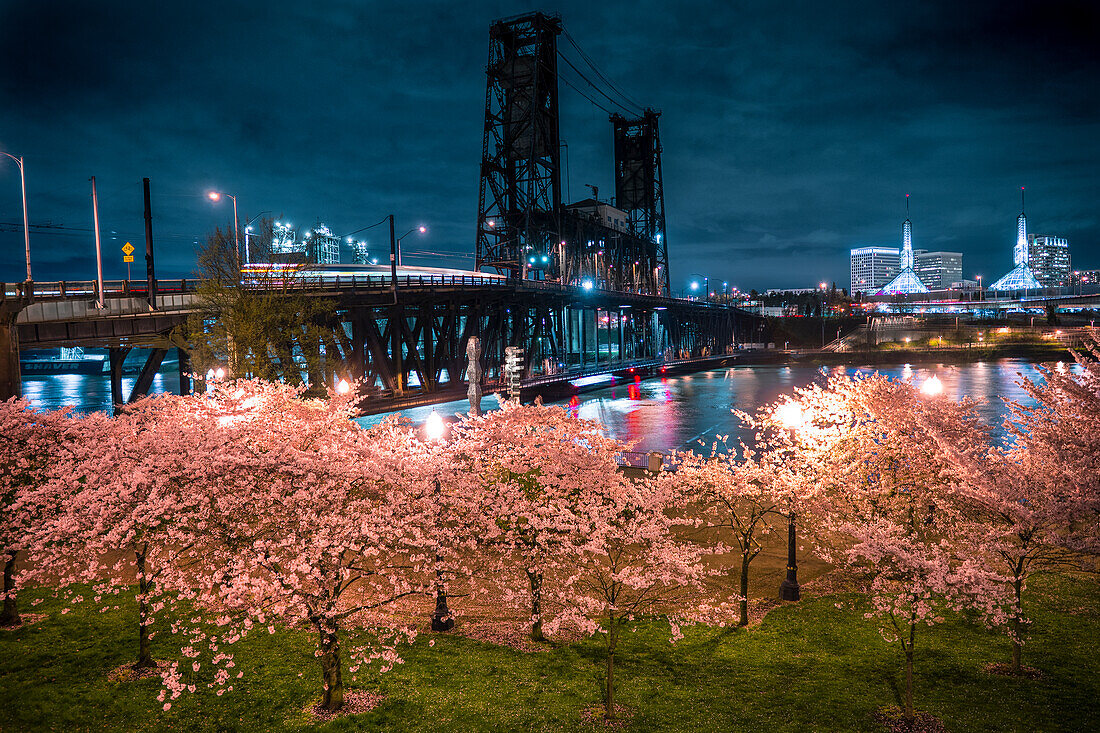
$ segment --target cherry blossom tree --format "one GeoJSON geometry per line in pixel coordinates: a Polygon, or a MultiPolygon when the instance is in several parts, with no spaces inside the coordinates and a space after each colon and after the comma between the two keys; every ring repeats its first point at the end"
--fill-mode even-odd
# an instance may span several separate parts
{"type": "MultiPolygon", "coordinates": [[[[103,422],[97,414],[87,418],[72,417],[67,410],[36,412],[26,399],[11,399],[0,403],[0,552],[4,557],[3,611],[0,615],[0,626],[20,624],[16,595],[16,565],[20,555],[33,543],[32,532],[58,511],[61,505],[55,501],[44,501],[39,489],[50,479],[52,465],[71,445],[82,424],[103,422]]],[[[21,574],[24,582],[35,568],[31,566],[21,574]]]]}
{"type": "Polygon", "coordinates": [[[704,549],[679,537],[673,516],[682,503],[683,495],[666,484],[650,480],[632,480],[617,472],[607,472],[599,482],[586,486],[577,503],[579,523],[569,553],[555,556],[562,569],[569,571],[564,581],[547,590],[555,596],[555,607],[561,610],[543,624],[551,635],[564,623],[571,623],[589,633],[603,633],[605,642],[605,718],[615,719],[615,656],[622,624],[645,614],[666,613],[675,639],[681,638],[680,623],[685,620],[712,620],[711,608],[697,602],[707,572],[701,560],[704,549]]]}
{"type": "Polygon", "coordinates": [[[960,437],[975,421],[971,403],[922,399],[916,386],[876,376],[863,379],[832,378],[827,387],[802,392],[803,404],[820,407],[840,429],[842,437],[830,445],[824,476],[831,476],[819,512],[826,531],[832,534],[834,550],[825,556],[862,574],[869,583],[872,610],[865,616],[880,619],[883,638],[897,644],[904,657],[905,681],[904,716],[914,718],[914,662],[919,628],[941,622],[944,610],[976,610],[991,623],[1003,622],[1003,578],[989,569],[974,547],[971,523],[951,492],[958,478],[927,426],[928,413],[938,413],[936,421],[947,440],[960,437]]]}
{"type": "Polygon", "coordinates": [[[1035,404],[1011,403],[1007,427],[1018,448],[1027,454],[1027,463],[1038,468],[1030,477],[1045,492],[1067,505],[1076,504],[1081,512],[1072,529],[1064,538],[1069,549],[1100,556],[1100,330],[1089,329],[1084,349],[1073,352],[1075,363],[1067,367],[1061,363],[1040,365],[1041,380],[1022,380],[1020,384],[1035,404]]]}
{"type": "MultiPolygon", "coordinates": [[[[213,397],[223,414],[219,420],[228,440],[248,454],[235,465],[233,477],[214,491],[218,519],[209,528],[216,541],[214,572],[206,576],[196,599],[212,621],[222,627],[221,640],[234,640],[254,629],[266,626],[270,632],[304,623],[316,630],[316,653],[321,669],[323,710],[338,710],[345,700],[344,654],[352,658],[351,671],[378,659],[386,670],[399,660],[395,647],[400,638],[413,639],[416,630],[382,625],[369,629],[379,641],[345,649],[342,634],[349,619],[376,611],[402,597],[427,591],[425,585],[415,580],[414,566],[427,564],[415,548],[424,518],[416,515],[417,503],[409,501],[408,470],[424,463],[425,447],[409,426],[390,422],[365,431],[352,422],[352,398],[332,395],[328,401],[302,400],[298,389],[254,382],[221,385],[213,397]]],[[[174,696],[183,686],[177,676],[168,683],[174,696]]],[[[195,639],[203,635],[195,626],[186,631],[195,639]]]]}
{"type": "Polygon", "coordinates": [[[185,419],[178,405],[200,403],[198,398],[147,398],[113,419],[99,414],[69,421],[63,441],[65,450],[54,456],[49,469],[50,479],[29,499],[36,506],[55,505],[59,511],[35,527],[34,564],[55,574],[59,587],[90,582],[96,603],[136,582],[138,654],[134,669],[155,667],[150,648],[151,627],[169,592],[190,587],[185,561],[201,537],[209,517],[208,488],[218,480],[222,457],[230,450],[217,424],[185,419]]]}
{"type": "Polygon", "coordinates": [[[606,484],[608,476],[618,473],[616,458],[624,446],[606,436],[600,423],[578,419],[560,407],[502,401],[500,410],[466,420],[455,427],[452,450],[463,481],[456,484],[454,516],[462,518],[465,531],[477,539],[479,549],[492,551],[492,576],[499,580],[512,577],[506,570],[519,565],[526,577],[526,593],[515,593],[511,587],[505,588],[505,600],[522,600],[530,613],[530,638],[543,641],[544,596],[543,587],[548,570],[573,553],[573,544],[583,525],[583,503],[588,487],[606,484]]]}
{"type": "Polygon", "coordinates": [[[1010,674],[1022,673],[1022,650],[1030,624],[1023,611],[1022,598],[1030,577],[1037,573],[1074,567],[1080,560],[1079,552],[1096,546],[1095,511],[1091,498],[1095,492],[1096,477],[1091,473],[1096,456],[1064,450],[1068,444],[1087,450],[1082,444],[1096,437],[1078,434],[1100,427],[1086,424],[1090,418],[1100,421],[1100,370],[1089,370],[1090,362],[1083,361],[1083,373],[1077,376],[1055,366],[1044,367],[1048,378],[1044,384],[1025,382],[1024,386],[1037,401],[1033,407],[1012,402],[1005,428],[1016,443],[1004,445],[995,440],[990,430],[969,413],[961,423],[954,418],[953,409],[922,411],[921,423],[934,437],[959,480],[954,490],[968,515],[968,533],[999,573],[1007,578],[1012,594],[1011,621],[1008,627],[1013,644],[1010,674]]]}
{"type": "MultiPolygon", "coordinates": [[[[663,481],[676,483],[691,497],[687,514],[696,529],[715,530],[732,537],[733,547],[740,555],[739,572],[739,626],[748,626],[749,567],[763,548],[762,539],[773,530],[773,521],[786,510],[797,493],[798,483],[790,466],[779,453],[753,451],[741,446],[742,458],[735,451],[725,452],[714,451],[706,458],[690,453],[678,454],[678,471],[665,477],[663,481]]],[[[721,540],[716,540],[707,547],[711,553],[721,552],[724,548],[721,540]]]]}

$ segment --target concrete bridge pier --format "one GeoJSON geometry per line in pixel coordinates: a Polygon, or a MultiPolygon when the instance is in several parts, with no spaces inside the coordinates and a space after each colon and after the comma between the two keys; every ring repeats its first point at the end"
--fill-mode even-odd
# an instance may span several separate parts
{"type": "Polygon", "coordinates": [[[21,374],[20,370],[18,332],[15,321],[21,307],[10,307],[6,302],[0,305],[0,401],[21,396],[21,374]]]}

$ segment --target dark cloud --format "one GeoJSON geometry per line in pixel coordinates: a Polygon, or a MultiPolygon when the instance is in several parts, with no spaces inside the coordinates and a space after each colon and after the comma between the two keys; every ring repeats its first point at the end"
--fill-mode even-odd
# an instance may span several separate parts
{"type": "MultiPolygon", "coordinates": [[[[898,241],[905,193],[912,193],[916,245],[963,250],[968,272],[998,273],[1009,266],[1019,185],[1028,185],[1032,229],[1069,236],[1075,265],[1100,267],[1097,164],[1100,124],[1096,92],[1098,9],[1088,2],[766,3],[570,2],[558,6],[570,34],[630,98],[660,109],[673,278],[697,271],[747,287],[794,286],[827,279],[846,284],[848,247],[898,241]]],[[[230,215],[202,198],[210,187],[236,192],[247,217],[265,210],[303,224],[323,219],[337,231],[352,231],[393,211],[402,222],[431,224],[431,235],[413,246],[431,252],[469,256],[473,247],[489,22],[530,8],[510,3],[223,2],[53,2],[0,2],[0,149],[26,156],[30,219],[65,227],[32,232],[36,279],[87,277],[94,268],[88,176],[97,175],[106,245],[142,239],[140,177],[152,178],[158,261],[165,275],[191,271],[194,243],[230,215]]],[[[561,131],[569,146],[568,190],[579,199],[587,182],[612,191],[611,138],[607,115],[563,83],[561,131]]],[[[20,279],[22,267],[18,181],[14,166],[0,165],[0,280],[20,279]]],[[[609,106],[563,64],[561,75],[609,106]]],[[[107,257],[108,276],[124,273],[117,256],[107,257]]]]}

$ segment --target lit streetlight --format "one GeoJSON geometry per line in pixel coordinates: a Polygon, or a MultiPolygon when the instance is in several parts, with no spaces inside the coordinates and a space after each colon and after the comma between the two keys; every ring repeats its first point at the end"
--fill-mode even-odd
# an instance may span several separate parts
{"type": "Polygon", "coordinates": [[[0,155],[4,155],[14,161],[19,168],[20,174],[22,194],[23,216],[25,243],[26,267],[26,279],[29,283],[32,279],[29,243],[29,226],[27,212],[27,202],[25,182],[24,161],[23,157],[17,157],[9,153],[0,151],[0,155]]]}
{"type": "MultiPolygon", "coordinates": [[[[436,555],[436,607],[431,618],[431,631],[450,631],[454,625],[453,616],[447,604],[447,599],[442,567],[442,555],[437,544],[436,555]]],[[[445,434],[446,426],[442,417],[433,409],[425,423],[424,430],[426,436],[431,443],[438,444],[442,442],[445,434]]],[[[437,509],[440,505],[440,496],[441,490],[439,476],[434,476],[433,481],[434,496],[437,509]]]]}
{"type": "MultiPolygon", "coordinates": [[[[780,585],[779,594],[781,600],[792,601],[800,601],[800,588],[797,578],[796,543],[796,515],[792,506],[788,515],[788,558],[786,570],[786,576],[780,585]]],[[[797,433],[804,427],[806,420],[806,414],[800,403],[792,400],[783,403],[776,409],[775,418],[782,427],[790,431],[792,444],[796,442],[797,433]]]]}
{"type": "Polygon", "coordinates": [[[920,392],[924,395],[930,397],[934,397],[943,393],[944,389],[943,385],[936,375],[933,374],[925,379],[921,385],[920,392]]]}
{"type": "Polygon", "coordinates": [[[237,211],[237,199],[234,195],[222,192],[214,191],[210,191],[207,195],[210,200],[217,203],[223,196],[230,198],[233,202],[233,216],[234,232],[235,252],[239,262],[240,255],[239,232],[239,221],[237,211]]]}
{"type": "Polygon", "coordinates": [[[396,244],[397,264],[402,266],[402,255],[401,244],[402,240],[410,234],[417,232],[422,235],[427,233],[427,226],[420,225],[411,229],[396,239],[396,244]]]}
{"type": "Polygon", "coordinates": [[[341,379],[336,386],[336,390],[337,394],[343,395],[347,394],[350,390],[350,385],[345,379],[341,379]]]}
{"type": "MultiPolygon", "coordinates": [[[[709,283],[709,277],[700,273],[690,273],[688,277],[695,277],[702,278],[704,282],[703,283],[704,293],[707,300],[710,298],[709,283]]],[[[690,285],[692,291],[695,291],[699,289],[699,283],[696,281],[692,281],[690,285]]]]}

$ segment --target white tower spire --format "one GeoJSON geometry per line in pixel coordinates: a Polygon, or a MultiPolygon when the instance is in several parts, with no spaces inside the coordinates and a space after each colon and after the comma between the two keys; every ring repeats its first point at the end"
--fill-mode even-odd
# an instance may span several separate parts
{"type": "Polygon", "coordinates": [[[906,218],[902,226],[902,246],[900,252],[899,263],[900,271],[894,279],[880,290],[878,294],[903,293],[925,293],[929,290],[921,281],[914,270],[914,256],[912,246],[912,224],[909,218],[909,194],[906,194],[906,218]]]}
{"type": "Polygon", "coordinates": [[[1027,227],[1024,203],[1024,187],[1021,187],[1021,212],[1017,220],[1017,241],[1014,247],[1014,266],[1029,265],[1029,256],[1027,234],[1027,227]]]}
{"type": "Polygon", "coordinates": [[[1017,219],[1017,237],[1013,250],[1014,269],[989,286],[990,290],[1007,291],[1028,290],[1042,287],[1029,268],[1029,249],[1027,237],[1027,231],[1026,216],[1024,212],[1024,187],[1021,187],[1021,212],[1017,219]]]}
{"type": "Polygon", "coordinates": [[[914,257],[912,247],[912,224],[909,217],[909,194],[906,194],[906,218],[903,223],[902,228],[902,246],[899,265],[901,270],[910,269],[914,268],[914,257]]]}

